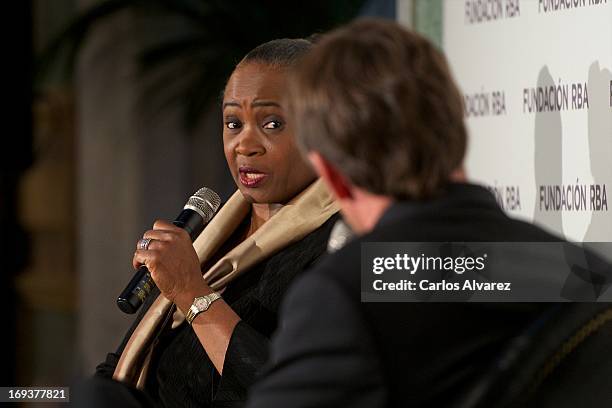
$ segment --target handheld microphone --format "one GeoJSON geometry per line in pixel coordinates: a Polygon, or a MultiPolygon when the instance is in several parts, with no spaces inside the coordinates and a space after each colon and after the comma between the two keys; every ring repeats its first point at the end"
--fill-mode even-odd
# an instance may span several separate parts
{"type": "MultiPolygon", "coordinates": [[[[212,218],[220,206],[220,198],[213,190],[206,188],[201,188],[189,198],[184,208],[175,220],[173,224],[187,231],[191,238],[192,242],[197,238],[205,226],[212,218]]],[[[155,283],[152,278],[146,266],[142,265],[116,300],[120,310],[128,314],[132,314],[136,312],[144,302],[146,298],[155,287],[155,283]]]]}

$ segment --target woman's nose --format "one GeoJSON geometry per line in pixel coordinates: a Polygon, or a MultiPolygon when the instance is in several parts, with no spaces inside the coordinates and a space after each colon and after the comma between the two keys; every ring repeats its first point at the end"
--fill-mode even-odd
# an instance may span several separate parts
{"type": "Polygon", "coordinates": [[[240,155],[247,156],[254,156],[263,154],[265,152],[265,148],[261,143],[255,129],[251,127],[245,127],[241,133],[239,141],[236,148],[236,153],[240,155]]]}

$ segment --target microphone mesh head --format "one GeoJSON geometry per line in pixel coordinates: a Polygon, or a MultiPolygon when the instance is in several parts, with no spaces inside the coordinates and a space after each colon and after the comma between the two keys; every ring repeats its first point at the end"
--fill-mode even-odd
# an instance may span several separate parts
{"type": "Polygon", "coordinates": [[[217,193],[208,188],[201,188],[190,197],[184,208],[193,210],[199,213],[204,220],[204,223],[208,223],[219,208],[221,201],[217,193]]]}

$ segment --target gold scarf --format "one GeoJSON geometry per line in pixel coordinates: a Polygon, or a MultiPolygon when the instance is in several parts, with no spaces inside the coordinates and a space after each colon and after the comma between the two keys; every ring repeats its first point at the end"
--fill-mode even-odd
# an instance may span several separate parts
{"type": "MultiPolygon", "coordinates": [[[[222,291],[228,283],[252,267],[290,244],[300,240],[326,222],[339,209],[321,179],[313,183],[284,206],[255,232],[227,253],[206,272],[202,276],[214,291],[222,291]]],[[[156,336],[172,318],[172,328],[178,327],[184,320],[184,315],[167,299],[160,294],[144,315],[125,346],[113,375],[113,379],[143,389],[150,360],[156,341],[156,336]]],[[[236,191],[205,228],[193,244],[201,264],[211,257],[232,234],[249,213],[250,205],[239,191],[236,191]]]]}

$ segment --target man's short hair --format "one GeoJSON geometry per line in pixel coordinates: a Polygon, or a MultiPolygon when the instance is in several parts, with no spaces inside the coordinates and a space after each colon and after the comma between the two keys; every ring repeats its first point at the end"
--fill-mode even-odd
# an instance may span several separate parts
{"type": "Polygon", "coordinates": [[[322,36],[315,47],[297,65],[291,87],[291,104],[300,142],[303,148],[316,151],[332,163],[354,184],[370,192],[400,199],[424,199],[440,193],[448,182],[450,174],[461,167],[466,148],[466,131],[463,119],[463,104],[461,95],[453,80],[445,58],[427,39],[389,20],[363,19],[347,25],[322,36]]]}

